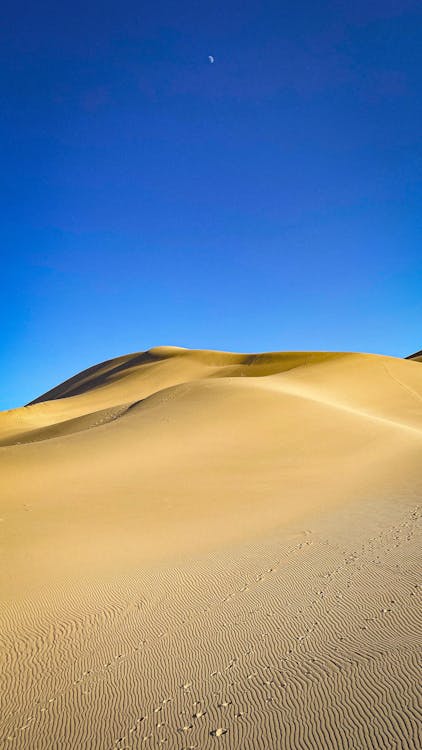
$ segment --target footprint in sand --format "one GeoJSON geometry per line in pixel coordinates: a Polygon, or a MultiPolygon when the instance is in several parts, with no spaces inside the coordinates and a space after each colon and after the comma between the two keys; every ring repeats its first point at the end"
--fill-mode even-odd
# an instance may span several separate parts
{"type": "Polygon", "coordinates": [[[186,725],[178,729],[179,732],[188,733],[193,727],[193,725],[191,724],[187,725],[186,725]]]}

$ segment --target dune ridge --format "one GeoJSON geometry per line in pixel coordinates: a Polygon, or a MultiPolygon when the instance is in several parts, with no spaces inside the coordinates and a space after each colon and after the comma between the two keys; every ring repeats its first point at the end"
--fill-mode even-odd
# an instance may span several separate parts
{"type": "MultiPolygon", "coordinates": [[[[258,354],[238,354],[206,350],[189,350],[178,347],[157,347],[147,351],[113,359],[87,369],[29,403],[24,409],[11,410],[0,415],[0,439],[14,441],[15,437],[24,436],[25,432],[95,413],[91,406],[99,405],[98,412],[104,411],[108,408],[123,408],[169,387],[199,379],[238,377],[262,377],[290,372],[325,364],[323,379],[328,365],[346,358],[349,369],[364,366],[373,378],[377,368],[384,367],[391,377],[395,377],[388,369],[388,363],[399,372],[404,361],[395,358],[377,355],[327,352],[278,352],[258,354]]],[[[419,384],[419,374],[413,373],[412,382],[419,384]]],[[[405,379],[409,377],[409,370],[405,369],[405,379]]],[[[415,389],[416,398],[422,398],[415,389]]],[[[402,384],[405,389],[410,387],[402,384]]]]}
{"type": "Polygon", "coordinates": [[[420,637],[419,575],[422,426],[422,372],[417,355],[405,360],[385,356],[343,352],[284,352],[241,354],[158,346],[150,350],[113,359],[83,371],[23,407],[0,414],[0,634],[0,742],[11,748],[232,748],[417,748],[421,745],[417,666],[420,637]]]}

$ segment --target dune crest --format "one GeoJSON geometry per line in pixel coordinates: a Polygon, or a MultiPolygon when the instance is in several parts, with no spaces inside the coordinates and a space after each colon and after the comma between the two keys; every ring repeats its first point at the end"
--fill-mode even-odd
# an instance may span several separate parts
{"type": "Polygon", "coordinates": [[[90,747],[95,748],[180,747],[275,748],[416,748],[417,561],[422,439],[422,369],[416,360],[345,352],[281,352],[250,354],[158,347],[91,366],[23,407],[0,414],[0,594],[2,601],[0,629],[4,636],[0,688],[1,738],[12,748],[90,747]]]}

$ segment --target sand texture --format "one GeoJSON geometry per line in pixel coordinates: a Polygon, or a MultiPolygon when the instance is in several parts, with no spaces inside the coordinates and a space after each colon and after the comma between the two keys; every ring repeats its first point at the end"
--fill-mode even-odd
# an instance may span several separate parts
{"type": "Polygon", "coordinates": [[[405,360],[368,354],[288,352],[247,355],[167,347],[110,360],[77,375],[25,407],[0,413],[0,747],[25,750],[121,749],[330,750],[418,750],[422,745],[419,659],[421,638],[420,499],[422,495],[422,365],[417,356],[405,360]]]}

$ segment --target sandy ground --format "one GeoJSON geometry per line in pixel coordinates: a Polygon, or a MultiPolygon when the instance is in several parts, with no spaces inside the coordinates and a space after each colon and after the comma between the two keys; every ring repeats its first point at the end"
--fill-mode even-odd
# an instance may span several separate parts
{"type": "Polygon", "coordinates": [[[421,640],[419,507],[422,490],[422,367],[419,361],[350,353],[276,353],[245,355],[162,347],[108,362],[81,373],[28,406],[0,414],[0,660],[0,745],[9,748],[98,748],[241,749],[304,748],[419,748],[422,743],[417,664],[421,640]]]}

